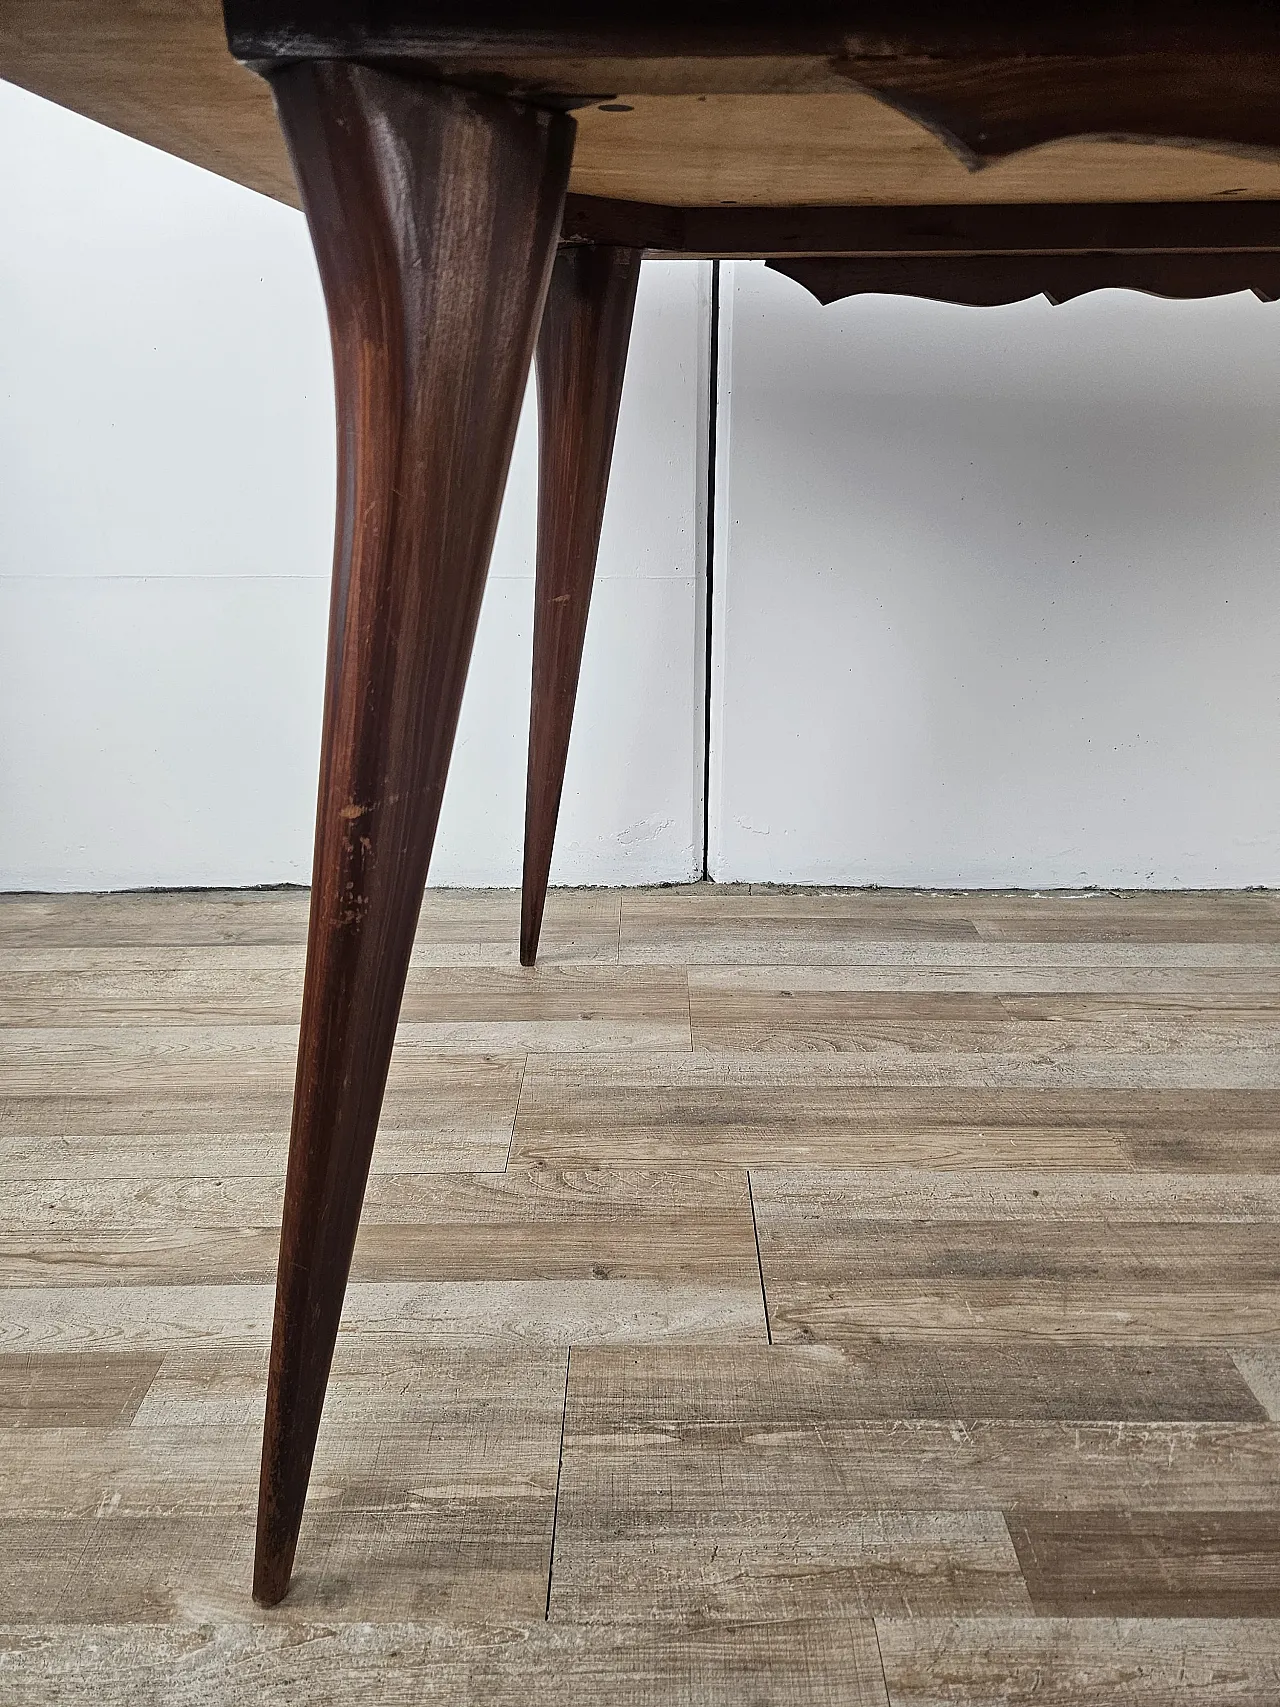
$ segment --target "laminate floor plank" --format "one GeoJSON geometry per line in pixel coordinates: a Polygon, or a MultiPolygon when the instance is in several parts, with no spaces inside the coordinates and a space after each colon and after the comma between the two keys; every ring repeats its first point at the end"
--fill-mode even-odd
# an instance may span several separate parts
{"type": "Polygon", "coordinates": [[[789,1428],[742,1440],[735,1429],[714,1433],[692,1418],[644,1438],[632,1430],[586,1438],[574,1429],[570,1405],[561,1492],[580,1515],[607,1507],[629,1526],[634,1540],[662,1540],[679,1509],[682,1523],[785,1523],[799,1532],[834,1522],[838,1511],[890,1513],[1021,1509],[1268,1512],[1280,1523],[1280,1433],[1272,1423],[1143,1423],[982,1420],[867,1420],[810,1428],[789,1428]]]}
{"type": "Polygon", "coordinates": [[[1251,1172],[1280,1171],[1280,1131],[1248,1126],[1226,1127],[1208,1123],[1200,1127],[1165,1128],[1151,1127],[1126,1133],[1125,1144],[1135,1168],[1179,1170],[1232,1175],[1251,1172]]]}
{"type": "Polygon", "coordinates": [[[1103,949],[1163,955],[1180,948],[1209,949],[1211,960],[1236,947],[1252,954],[1280,946],[1280,907],[1274,894],[1052,895],[870,891],[777,891],[720,885],[699,894],[696,888],[624,893],[619,948],[623,963],[656,958],[693,964],[844,963],[881,950],[975,946],[974,962],[982,964],[982,947],[1103,949]]]}
{"type": "MultiPolygon", "coordinates": [[[[168,1072],[127,1069],[121,1062],[105,1087],[93,1073],[60,1089],[55,1071],[31,1074],[35,1086],[28,1094],[0,1089],[0,1165],[9,1179],[167,1179],[260,1176],[284,1178],[293,1075],[282,1068],[264,1080],[238,1076],[231,1046],[227,1072],[178,1060],[168,1072]]],[[[441,1057],[407,1051],[393,1061],[373,1161],[374,1171],[501,1170],[506,1164],[525,1067],[525,1055],[488,1054],[441,1057]]]]}
{"type": "MultiPolygon", "coordinates": [[[[404,1333],[381,1336],[340,1333],[326,1395],[325,1426],[351,1430],[370,1425],[386,1431],[408,1428],[445,1441],[444,1463],[448,1464],[448,1441],[479,1426],[488,1430],[487,1414],[494,1410],[517,1444],[542,1441],[537,1451],[546,1454],[546,1430],[553,1431],[558,1446],[568,1359],[567,1348],[512,1345],[495,1348],[444,1342],[430,1333],[404,1333]]],[[[269,1354],[265,1337],[242,1340],[226,1337],[204,1343],[168,1349],[132,1420],[135,1427],[168,1430],[262,1426],[269,1354]]],[[[495,1463],[499,1475],[513,1473],[518,1487],[534,1473],[504,1450],[495,1463]]]]}
{"type": "MultiPolygon", "coordinates": [[[[115,1430],[33,1430],[0,1434],[0,1458],[7,1474],[0,1501],[7,1523],[36,1518],[63,1521],[97,1517],[195,1519],[225,1513],[254,1514],[261,1428],[203,1425],[194,1429],[132,1426],[115,1430]]],[[[560,1424],[559,1408],[540,1417],[533,1431],[515,1426],[497,1402],[425,1429],[412,1425],[374,1429],[366,1424],[337,1425],[323,1429],[315,1461],[316,1513],[410,1514],[456,1504],[529,1501],[549,1518],[556,1479],[560,1424]]]]}
{"type": "Polygon", "coordinates": [[[818,927],[798,933],[782,923],[754,933],[746,921],[742,929],[709,928],[693,943],[694,952],[680,952],[680,945],[656,936],[626,942],[620,963],[638,965],[687,964],[692,982],[705,980],[708,988],[735,988],[740,975],[762,973],[769,984],[780,974],[782,987],[825,989],[868,987],[856,980],[887,978],[891,989],[927,975],[973,973],[984,982],[989,974],[1008,973],[1019,979],[1070,977],[1076,988],[1088,989],[1080,975],[1095,972],[1104,980],[1150,972],[1158,980],[1176,980],[1185,975],[1268,975],[1280,967],[1280,945],[1252,940],[1180,942],[1076,941],[1019,942],[977,936],[958,939],[862,936],[840,939],[825,935],[818,927]]]}
{"type": "Polygon", "coordinates": [[[1181,1513],[1145,1512],[1022,1513],[1010,1517],[1009,1528],[1035,1613],[1048,1616],[1280,1618],[1280,1526],[1271,1512],[1181,1513]]]}
{"type": "MultiPolygon", "coordinates": [[[[245,1087],[278,1094],[290,1081],[298,1044],[296,1025],[255,1024],[236,1026],[131,1025],[86,1027],[17,1027],[0,1031],[0,1095],[21,1097],[82,1092],[87,1083],[101,1094],[126,1095],[148,1082],[178,1094],[227,1086],[238,1073],[245,1087]]],[[[402,1022],[397,1031],[391,1083],[411,1083],[415,1073],[455,1056],[515,1055],[535,1048],[541,1053],[688,1050],[689,1032],[687,1014],[678,1021],[575,1020],[477,1021],[454,1024],[402,1022]]]]}
{"type": "Polygon", "coordinates": [[[305,943],[309,910],[309,891],[302,889],[181,891],[108,894],[41,894],[0,896],[0,946],[7,950],[91,946],[95,948],[166,945],[197,946],[242,943],[305,943]]]}
{"type": "Polygon", "coordinates": [[[1138,894],[1115,898],[1114,904],[1089,896],[1047,905],[1026,905],[1016,896],[974,908],[975,927],[983,937],[1024,942],[1053,941],[1205,942],[1280,943],[1280,906],[1274,893],[1224,895],[1214,892],[1186,892],[1146,897],[1138,894]]]}
{"type": "Polygon", "coordinates": [[[484,1629],[473,1624],[315,1621],[278,1614],[268,1622],[201,1620],[184,1624],[93,1628],[44,1623],[0,1628],[0,1678],[19,1707],[207,1707],[307,1707],[350,1700],[354,1679],[364,1695],[375,1677],[377,1707],[416,1707],[426,1701],[446,1707],[528,1707],[531,1701],[553,1700],[565,1707],[732,1707],[768,1702],[769,1707],[888,1707],[874,1626],[868,1619],[695,1621],[595,1626],[540,1621],[521,1625],[496,1606],[484,1629]]]}
{"type": "MultiPolygon", "coordinates": [[[[624,961],[632,944],[647,947],[655,942],[683,943],[688,950],[711,932],[721,935],[737,928],[745,935],[791,931],[803,936],[821,932],[827,940],[880,939],[962,941],[978,936],[965,897],[921,892],[880,890],[764,892],[750,894],[744,886],[715,884],[622,892],[620,943],[624,961]]],[[[672,958],[695,961],[697,952],[684,952],[672,958]]]]}
{"type": "Polygon", "coordinates": [[[298,1024],[305,956],[301,945],[287,947],[233,948],[216,951],[197,948],[27,952],[2,950],[6,977],[0,993],[0,1025],[6,1028],[135,1025],[195,1025],[298,1024]]]}
{"type": "MultiPolygon", "coordinates": [[[[392,1623],[404,1619],[447,1618],[482,1625],[499,1609],[508,1618],[530,1622],[542,1616],[547,1587],[554,1502],[544,1498],[423,1498],[414,1508],[375,1510],[310,1509],[304,1518],[290,1600],[292,1617],[321,1619],[334,1616],[392,1623]]],[[[244,1510],[207,1515],[105,1516],[94,1521],[69,1521],[70,1548],[79,1553],[59,1592],[26,1614],[70,1624],[164,1623],[241,1617],[252,1574],[255,1513],[244,1510]]],[[[19,1546],[42,1544],[56,1553],[57,1541],[43,1539],[64,1527],[46,1522],[29,1538],[18,1528],[19,1546]]]]}
{"type": "MultiPolygon", "coordinates": [[[[292,1092],[291,1033],[289,1027],[178,1028],[46,1032],[22,1030],[0,1034],[0,1137],[100,1135],[193,1131],[207,1134],[271,1130],[282,1123],[286,1133],[292,1092]]],[[[491,1116],[496,1103],[509,1125],[519,1096],[526,1054],[481,1051],[441,1057],[406,1037],[392,1060],[382,1125],[400,1123],[416,1097],[424,1110],[439,1103],[449,1112],[479,1108],[491,1116]]]]}
{"type": "MultiPolygon", "coordinates": [[[[638,1534],[659,1531],[677,1493],[690,1511],[784,1509],[787,1499],[799,1525],[829,1502],[844,1511],[1082,1510],[1239,1511],[1280,1509],[1280,1482],[1275,1477],[1280,1427],[1263,1420],[1132,1422],[1133,1393],[1117,1418],[1087,1422],[1088,1400],[1075,1417],[1054,1418],[1053,1407],[1034,1402],[1027,1417],[987,1417],[982,1361],[947,1394],[947,1364],[932,1369],[923,1351],[914,1384],[925,1396],[924,1416],[882,1415],[875,1392],[878,1345],[851,1350],[778,1346],[719,1348],[696,1356],[668,1348],[575,1348],[571,1360],[564,1451],[582,1502],[618,1500],[631,1511],[638,1534]]],[[[1168,1397],[1182,1357],[1179,1353],[1150,1384],[1168,1397]]],[[[1083,1354],[1062,1387],[1089,1377],[1083,1354]]],[[[904,1368],[897,1357],[880,1380],[902,1381],[904,1368]]],[[[1196,1362],[1180,1365],[1196,1381],[1196,1362]]],[[[1237,1385],[1235,1404],[1248,1404],[1237,1385]]]]}
{"type": "Polygon", "coordinates": [[[834,1502],[800,1522],[784,1501],[685,1506],[679,1486],[672,1490],[660,1535],[636,1525],[636,1510],[628,1500],[612,1507],[575,1475],[577,1464],[567,1463],[561,1488],[550,1617],[592,1623],[640,1621],[681,1616],[710,1623],[752,1615],[763,1617],[980,1614],[1018,1616],[1032,1608],[1004,1520],[999,1512],[869,1513],[843,1509],[834,1502]]]}
{"type": "Polygon", "coordinates": [[[133,1418],[159,1371],[163,1359],[156,1354],[127,1354],[119,1355],[0,1355],[0,1428],[84,1427],[103,1428],[124,1425],[133,1418]]]}
{"type": "MultiPolygon", "coordinates": [[[[774,1344],[766,1357],[755,1348],[730,1346],[634,1348],[608,1367],[613,1373],[577,1384],[575,1415],[583,1432],[616,1425],[616,1386],[621,1385],[629,1427],[655,1431],[695,1413],[704,1428],[783,1430],[790,1426],[821,1428],[862,1420],[965,1422],[984,1419],[1036,1421],[1266,1421],[1268,1412],[1226,1350],[1184,1346],[1138,1347],[1115,1343],[1067,1344],[1010,1341],[958,1342],[951,1336],[900,1338],[878,1335],[842,1344],[774,1344]]],[[[580,1373],[600,1368],[606,1354],[582,1347],[580,1373]]],[[[143,1405],[147,1414],[164,1388],[167,1358],[143,1405]]]]}
{"type": "MultiPolygon", "coordinates": [[[[704,1280],[751,1290],[757,1283],[757,1250],[745,1170],[683,1170],[660,1176],[599,1171],[570,1177],[531,1171],[484,1175],[434,1175],[428,1191],[409,1189],[398,1202],[381,1175],[372,1212],[362,1217],[351,1273],[354,1282],[393,1282],[609,1279],[704,1280]]],[[[116,1222],[99,1219],[62,1232],[45,1224],[12,1233],[0,1225],[0,1287],[226,1283],[268,1284],[275,1276],[280,1234],[265,1212],[277,1206],[275,1186],[266,1202],[238,1204],[256,1209],[260,1225],[201,1224],[193,1219],[140,1229],[118,1210],[116,1222]]]]}
{"type": "MultiPolygon", "coordinates": [[[[31,1125],[68,1125],[82,1129],[63,1135],[0,1137],[0,1171],[19,1182],[19,1199],[30,1202],[25,1186],[116,1186],[147,1191],[162,1161],[167,1178],[162,1184],[182,1202],[185,1186],[216,1189],[230,1182],[262,1181],[282,1187],[287,1163],[289,1111],[285,1103],[273,1128],[236,1130],[236,1116],[269,1119],[272,1111],[169,1104],[148,1110],[139,1106],[135,1122],[124,1108],[86,1109],[82,1103],[71,1109],[43,1106],[31,1125]],[[93,1132],[96,1124],[126,1127],[126,1131],[93,1132]]],[[[422,1172],[501,1171],[508,1159],[518,1089],[513,1089],[509,1108],[482,1106],[487,1099],[436,1103],[428,1095],[388,1096],[383,1113],[392,1124],[381,1126],[372,1159],[372,1177],[402,1178],[410,1168],[422,1172]]]]}
{"type": "Polygon", "coordinates": [[[752,1168],[752,1194],[757,1217],[801,1218],[817,1227],[861,1221],[1059,1223],[1100,1223],[1116,1226],[1171,1223],[1280,1223],[1280,1177],[1274,1174],[1225,1174],[1067,1170],[860,1168],[752,1168]]]}
{"type": "Polygon", "coordinates": [[[1098,1619],[877,1619],[876,1632],[893,1707],[1246,1707],[1268,1707],[1280,1697],[1280,1621],[1227,1619],[1098,1619]]]}
{"type": "MultiPolygon", "coordinates": [[[[766,1331],[758,1273],[746,1281],[603,1278],[584,1279],[353,1283],[348,1288],[341,1331],[383,1337],[389,1360],[400,1336],[433,1333],[441,1340],[482,1345],[622,1343],[672,1339],[765,1341],[766,1331]]],[[[204,1284],[187,1285],[27,1286],[0,1289],[0,1353],[113,1352],[215,1343],[225,1337],[266,1342],[271,1330],[274,1284],[204,1284]]]]}
{"type": "Polygon", "coordinates": [[[879,1332],[901,1336],[950,1334],[966,1340],[1013,1339],[1085,1344],[1108,1338],[1132,1345],[1220,1345],[1225,1341],[1269,1347],[1280,1341],[1280,1287],[1273,1285],[1256,1289],[1203,1287],[1172,1299],[1158,1276],[1146,1285],[1136,1281],[1058,1284],[1049,1281],[965,1282],[926,1279],[880,1282],[865,1288],[816,1280],[781,1281],[765,1267],[772,1337],[779,1342],[838,1343],[879,1332]]]}
{"type": "Polygon", "coordinates": [[[775,1340],[859,1340],[876,1333],[1043,1339],[1066,1343],[1110,1338],[1139,1343],[1254,1344],[1280,1341],[1280,1244],[1275,1215],[1255,1221],[1159,1210],[1147,1195],[1147,1217],[1095,1218],[1052,1219],[1032,1211],[1023,1218],[932,1218],[879,1220],[865,1175],[841,1185],[838,1175],[827,1174],[812,1197],[790,1185],[772,1197],[764,1180],[755,1213],[763,1278],[775,1340]]]}
{"type": "Polygon", "coordinates": [[[731,1052],[758,1050],[789,1054],[816,1051],[871,1053],[883,1051],[991,1053],[1097,1051],[1158,1053],[1269,1049],[1280,1043],[1280,1004],[1258,994],[1208,997],[1168,994],[1160,996],[1063,994],[1013,996],[959,992],[812,992],[781,988],[777,993],[693,990],[689,994],[695,1049],[731,1052]]]}
{"type": "Polygon", "coordinates": [[[836,1210],[828,1219],[776,1220],[757,1215],[767,1284],[803,1279],[816,1286],[848,1285],[851,1289],[913,1280],[1002,1285],[1025,1282],[1067,1288],[1094,1281],[1102,1288],[1186,1287],[1190,1292],[1211,1295],[1216,1284],[1225,1300],[1255,1290],[1260,1296],[1280,1285],[1280,1245],[1275,1224],[1232,1221],[1103,1224],[1051,1222],[876,1221],[862,1214],[846,1219],[836,1210]]]}
{"type": "Polygon", "coordinates": [[[1005,935],[1024,941],[1065,937],[1075,941],[1142,939],[1157,941],[1280,941],[1280,899],[1275,892],[1152,891],[917,891],[901,889],[830,889],[715,884],[623,892],[622,937],[699,923],[741,923],[749,930],[763,922],[901,929],[908,935],[964,926],[985,936],[1005,935]]]}
{"type": "MultiPolygon", "coordinates": [[[[375,1171],[367,1184],[360,1230],[387,1227],[491,1230],[498,1241],[503,1228],[533,1225],[566,1231],[598,1225],[616,1239],[633,1240],[635,1223],[644,1218],[702,1217],[702,1234],[716,1243],[720,1222],[731,1221],[735,1242],[744,1230],[750,1243],[755,1237],[745,1168],[650,1169],[637,1168],[532,1169],[451,1171],[421,1167],[397,1172],[375,1171]]],[[[279,1174],[248,1173],[210,1178],[85,1177],[12,1180],[0,1205],[0,1231],[56,1234],[119,1228],[129,1233],[278,1227],[283,1199],[283,1154],[279,1174]]],[[[679,1262],[697,1264],[712,1253],[681,1249],[679,1262]]]]}
{"type": "MultiPolygon", "coordinates": [[[[645,1166],[723,1163],[760,1167],[804,1164],[913,1166],[938,1169],[1039,1168],[1129,1171],[1143,1145],[1156,1150],[1181,1136],[1203,1166],[1214,1158],[1227,1171],[1280,1171],[1280,1097],[1274,1088],[1208,1090],[1192,1086],[1154,1089],[1137,1082],[1111,1088],[1063,1083],[1064,1073],[1040,1073],[1040,1084],[1015,1082],[1036,1076],[1016,1071],[954,1074],[944,1086],[920,1062],[910,1063],[919,1082],[906,1084],[878,1059],[871,1073],[854,1057],[694,1056],[610,1057],[585,1060],[530,1056],[515,1127],[512,1162],[561,1167],[598,1163],[645,1166]]],[[[1166,1160],[1175,1168],[1182,1152],[1171,1150],[1166,1160]]]]}
{"type": "Polygon", "coordinates": [[[1076,964],[1059,956],[1043,964],[1030,964],[1031,956],[1003,954],[994,962],[986,957],[995,952],[984,945],[981,957],[971,961],[906,964],[902,957],[877,963],[837,965],[688,965],[687,977],[690,994],[697,1000],[755,995],[770,999],[825,994],[838,996],[889,993],[1045,998],[1060,996],[1182,998],[1212,1006],[1223,998],[1255,998],[1263,1008],[1280,1002],[1280,965],[1258,964],[1204,966],[1152,963],[1152,956],[1133,964],[1076,964]]]}

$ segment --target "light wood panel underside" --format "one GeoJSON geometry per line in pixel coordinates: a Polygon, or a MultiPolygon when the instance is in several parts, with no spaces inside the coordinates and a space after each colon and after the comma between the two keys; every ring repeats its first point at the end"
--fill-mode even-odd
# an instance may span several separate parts
{"type": "Polygon", "coordinates": [[[517,967],[518,895],[427,893],[291,1596],[269,1616],[248,1601],[256,1472],[308,898],[302,893],[0,898],[0,1699],[20,1703],[338,1701],[723,1707],[924,1707],[928,1703],[1216,1707],[1280,1700],[1280,898],[1270,894],[1022,896],[704,888],[551,893],[538,970],[517,967]]]}
{"type": "MultiPolygon", "coordinates": [[[[526,75],[610,96],[578,111],[579,143],[570,189],[579,193],[670,205],[846,205],[1280,198],[1280,162],[1216,149],[1091,140],[1054,142],[972,172],[943,142],[909,118],[812,62],[708,62],[698,73],[705,88],[691,88],[688,64],[586,62],[524,67],[526,75]]],[[[218,0],[61,0],[8,0],[0,10],[0,76],[120,131],[296,206],[296,190],[265,83],[229,58],[218,0]]]]}
{"type": "Polygon", "coordinates": [[[1096,139],[1053,142],[971,171],[943,142],[912,120],[869,95],[846,91],[798,94],[748,93],[667,96],[620,94],[613,103],[581,109],[571,188],[578,193],[683,206],[740,205],[861,205],[1251,199],[1280,197],[1280,162],[1203,149],[1096,139]]]}

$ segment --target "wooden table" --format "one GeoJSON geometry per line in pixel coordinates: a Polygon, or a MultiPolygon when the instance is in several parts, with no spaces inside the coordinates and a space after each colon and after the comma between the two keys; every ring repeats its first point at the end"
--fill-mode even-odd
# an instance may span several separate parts
{"type": "Polygon", "coordinates": [[[286,1593],[401,1001],[518,414],[536,344],[541,418],[540,505],[521,960],[536,954],[641,255],[764,256],[826,301],[872,289],[987,303],[1121,285],[1179,297],[1280,288],[1280,12],[1264,0],[1082,0],[1069,7],[906,0],[893,4],[700,0],[524,5],[496,0],[225,0],[227,47],[213,0],[8,0],[0,16],[0,75],[306,210],[327,298],[334,347],[339,441],[338,516],[308,956],[264,1440],[254,1596],[271,1605],[286,1593]]]}

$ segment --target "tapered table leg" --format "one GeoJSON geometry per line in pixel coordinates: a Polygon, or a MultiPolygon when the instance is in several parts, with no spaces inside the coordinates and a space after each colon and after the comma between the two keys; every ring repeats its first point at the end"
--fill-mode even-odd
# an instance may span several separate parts
{"type": "Polygon", "coordinates": [[[540,442],[540,472],[531,713],[526,808],[520,952],[521,964],[531,966],[536,958],[564,777],[641,259],[639,250],[577,244],[562,246],[556,258],[537,347],[540,442]]]}
{"type": "Polygon", "coordinates": [[[354,64],[322,61],[273,72],[271,79],[313,237],[332,327],[339,436],[337,528],[310,926],[262,1457],[254,1596],[270,1606],[287,1590],[400,1005],[507,469],[559,227],[575,127],[566,116],[354,64]]]}

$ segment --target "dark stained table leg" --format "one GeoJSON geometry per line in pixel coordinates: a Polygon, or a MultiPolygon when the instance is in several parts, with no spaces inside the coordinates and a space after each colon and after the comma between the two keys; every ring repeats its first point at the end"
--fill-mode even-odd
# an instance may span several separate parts
{"type": "Polygon", "coordinates": [[[392,1046],[506,474],[559,227],[574,134],[570,117],[335,60],[295,65],[271,77],[313,237],[331,320],[339,433],[338,515],[308,953],[263,1445],[254,1594],[263,1605],[278,1602],[288,1585],[392,1046]]]}
{"type": "Polygon", "coordinates": [[[520,958],[525,967],[535,962],[549,876],[641,260],[640,250],[570,243],[557,254],[537,348],[540,441],[540,474],[531,715],[527,783],[520,958]]]}

